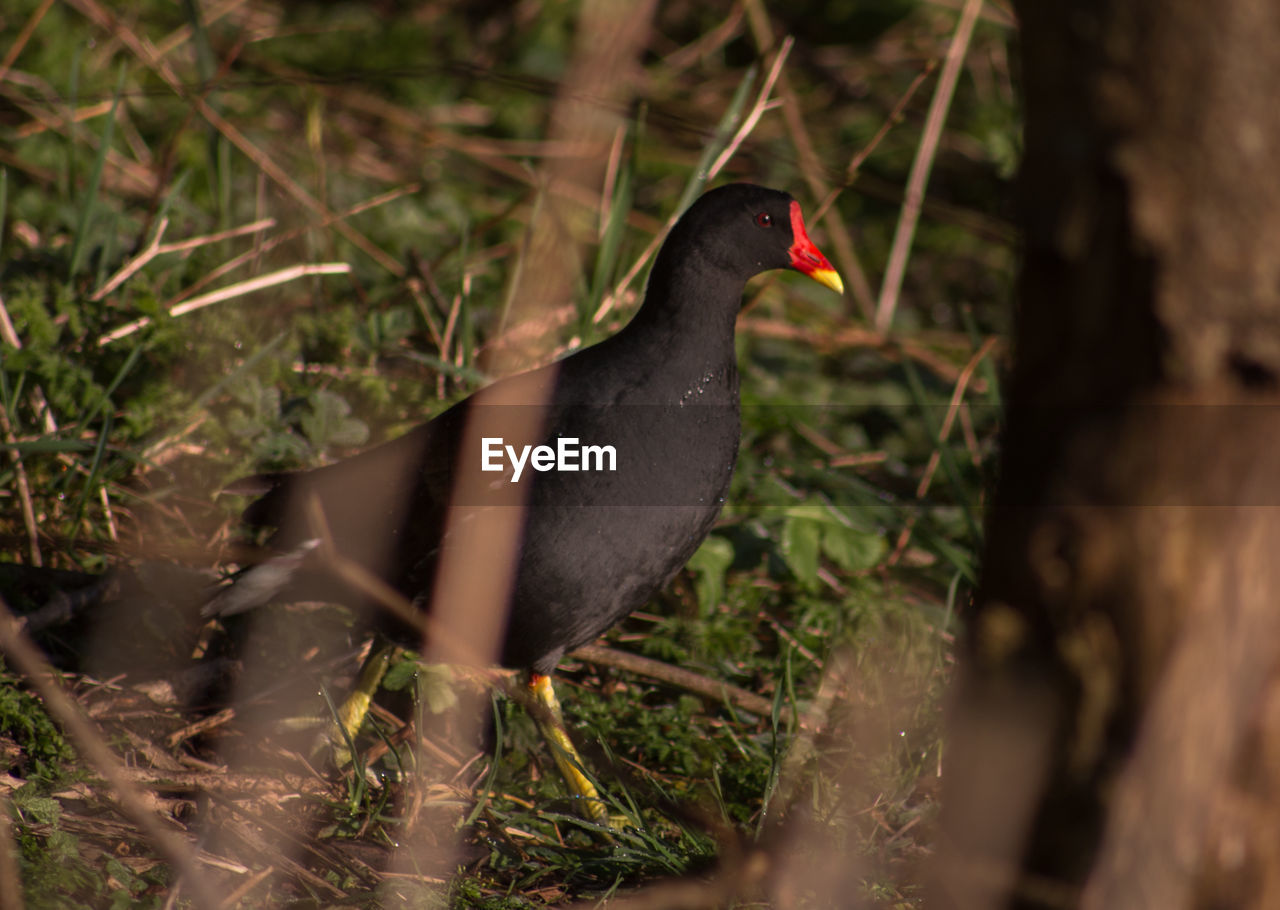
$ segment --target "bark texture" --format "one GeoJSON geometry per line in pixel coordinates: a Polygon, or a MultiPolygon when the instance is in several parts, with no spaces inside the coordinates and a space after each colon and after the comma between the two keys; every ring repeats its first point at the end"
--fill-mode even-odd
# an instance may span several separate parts
{"type": "Polygon", "coordinates": [[[1071,3],[1019,2],[1026,117],[1022,204],[1025,251],[1001,477],[989,518],[985,572],[952,718],[944,844],[933,906],[1149,908],[1280,907],[1280,546],[1280,102],[1280,5],[1272,0],[1083,0],[1071,3]]]}

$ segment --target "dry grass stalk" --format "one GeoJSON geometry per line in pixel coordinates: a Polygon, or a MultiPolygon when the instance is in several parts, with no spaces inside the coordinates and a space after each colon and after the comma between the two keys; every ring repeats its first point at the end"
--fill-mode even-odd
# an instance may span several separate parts
{"type": "Polygon", "coordinates": [[[889,332],[897,304],[915,230],[923,203],[925,189],[957,82],[983,0],[966,0],[954,33],[928,113],[925,126],[909,176],[901,212],[876,307],[875,326],[881,332],[889,332]]]}

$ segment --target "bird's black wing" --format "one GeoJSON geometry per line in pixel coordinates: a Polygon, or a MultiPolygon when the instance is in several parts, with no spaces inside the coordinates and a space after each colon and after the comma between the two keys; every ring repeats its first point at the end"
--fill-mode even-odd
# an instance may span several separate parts
{"type": "Polygon", "coordinates": [[[340,596],[323,598],[345,600],[319,545],[327,537],[334,551],[413,598],[413,583],[426,584],[452,485],[456,449],[465,417],[465,402],[392,441],[331,465],[307,471],[256,475],[234,482],[225,492],[260,496],[242,514],[247,527],[273,529],[267,543],[277,554],[244,571],[207,606],[205,615],[226,615],[250,609],[282,596],[319,599],[322,593],[340,596]]]}

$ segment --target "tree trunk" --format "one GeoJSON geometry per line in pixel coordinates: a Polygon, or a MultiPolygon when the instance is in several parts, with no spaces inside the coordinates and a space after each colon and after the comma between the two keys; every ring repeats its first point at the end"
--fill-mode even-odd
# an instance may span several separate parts
{"type": "Polygon", "coordinates": [[[1079,0],[1067,3],[1019,2],[1026,113],[1026,148],[1021,198],[1025,248],[1001,476],[989,518],[984,574],[952,715],[942,858],[932,906],[1141,908],[1280,907],[1280,394],[1280,8],[1276,0],[1079,0]]]}

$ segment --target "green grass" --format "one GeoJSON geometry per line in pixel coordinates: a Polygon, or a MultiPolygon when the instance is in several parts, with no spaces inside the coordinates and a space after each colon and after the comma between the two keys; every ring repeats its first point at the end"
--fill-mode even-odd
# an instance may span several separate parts
{"type": "MultiPolygon", "coordinates": [[[[575,737],[605,790],[637,824],[611,841],[578,818],[525,711],[482,687],[457,683],[458,709],[433,672],[399,669],[379,728],[359,738],[359,772],[307,771],[308,734],[280,740],[296,757],[253,740],[250,704],[234,722],[169,748],[164,740],[203,712],[95,675],[71,676],[72,690],[170,813],[222,864],[206,867],[223,897],[248,882],[243,907],[346,901],[361,905],[533,907],[647,888],[681,875],[741,906],[770,906],[780,893],[817,907],[853,887],[874,906],[919,906],[944,754],[939,713],[961,609],[975,578],[982,503],[997,430],[998,364],[991,350],[966,371],[986,339],[1005,332],[1014,256],[1005,203],[1020,140],[998,8],[979,25],[935,165],[891,340],[865,331],[865,305],[788,274],[753,282],[738,334],[744,408],[743,449],[722,522],[692,563],[656,601],[610,634],[608,644],[757,694],[771,709],[752,712],[607,665],[567,660],[560,688],[575,737]],[[396,731],[417,714],[435,749],[415,754],[396,731]],[[763,878],[751,878],[756,853],[776,860],[763,878]],[[822,867],[853,868],[853,881],[832,882],[822,867]],[[963,409],[949,415],[948,401],[964,376],[963,409]],[[208,768],[224,761],[232,768],[228,790],[208,768]]],[[[546,141],[558,92],[593,100],[595,86],[568,84],[578,5],[542,3],[509,7],[247,4],[208,22],[213,5],[148,2],[107,26],[86,0],[45,9],[2,82],[0,298],[21,348],[0,340],[0,539],[5,560],[96,572],[123,559],[228,565],[234,558],[236,503],[212,493],[246,472],[322,463],[402,432],[483,383],[502,332],[520,324],[515,277],[531,266],[531,228],[545,214],[546,141]],[[348,264],[349,273],[306,276],[173,315],[182,302],[297,265],[348,264]],[[235,236],[212,236],[266,219],[271,222],[235,236]]],[[[800,198],[816,242],[832,256],[842,230],[873,288],[887,255],[933,80],[912,83],[945,49],[956,13],[923,0],[881,0],[840,9],[812,1],[770,11],[772,34],[796,36],[784,69],[805,133],[778,110],[766,110],[719,176],[787,188],[800,198]],[[874,144],[823,222],[814,189],[843,187],[848,164],[874,144]]],[[[633,312],[645,269],[633,270],[661,225],[691,197],[752,106],[770,64],[754,3],[740,7],[660,5],[643,57],[643,96],[623,109],[616,167],[572,209],[579,240],[562,317],[542,332],[548,351],[609,336],[633,312]]],[[[0,676],[0,762],[15,785],[11,809],[28,906],[163,906],[172,876],[90,767],[77,760],[19,676],[0,676]]],[[[240,655],[268,694],[283,676],[340,695],[345,665],[310,651],[317,628],[344,630],[342,613],[281,608],[262,618],[279,636],[240,655]]],[[[11,48],[41,4],[16,0],[0,16],[0,47],[11,48]]]]}

